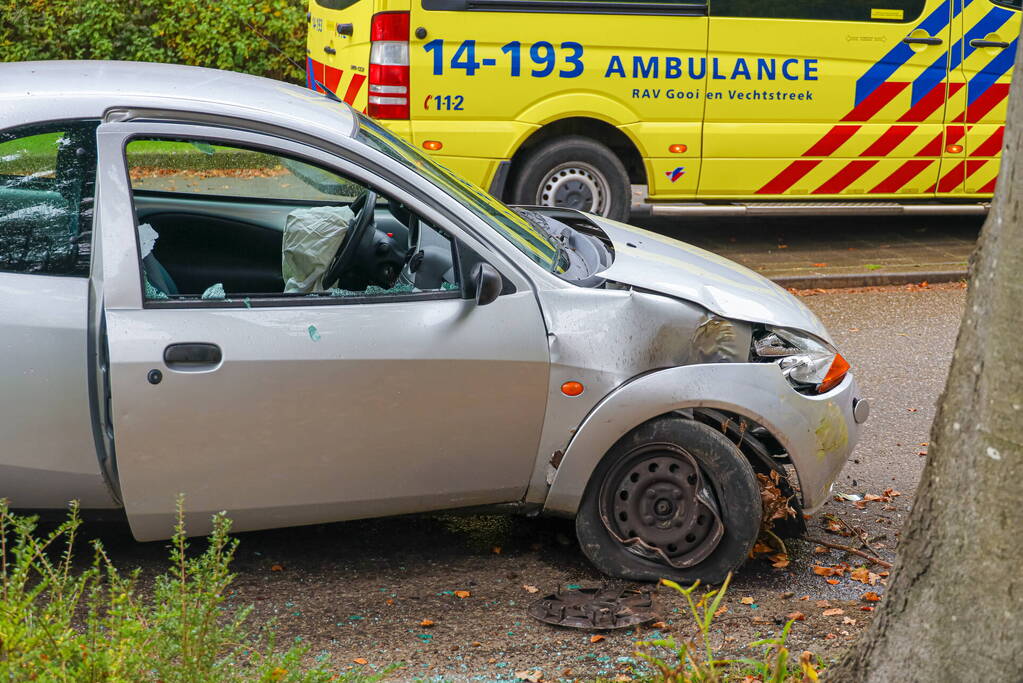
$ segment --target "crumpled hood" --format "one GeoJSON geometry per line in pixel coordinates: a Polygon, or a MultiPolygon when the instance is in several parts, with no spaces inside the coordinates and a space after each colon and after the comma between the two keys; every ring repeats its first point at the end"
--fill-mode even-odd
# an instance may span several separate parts
{"type": "Polygon", "coordinates": [[[606,279],[694,302],[725,318],[799,329],[809,332],[831,343],[830,335],[815,314],[793,295],[763,276],[732,261],[686,243],[618,222],[590,215],[589,219],[598,225],[613,242],[615,253],[613,265],[598,274],[606,279]]]}

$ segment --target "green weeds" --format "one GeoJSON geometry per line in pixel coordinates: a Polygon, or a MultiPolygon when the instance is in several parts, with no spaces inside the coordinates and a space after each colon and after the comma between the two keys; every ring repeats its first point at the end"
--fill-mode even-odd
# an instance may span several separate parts
{"type": "Polygon", "coordinates": [[[805,652],[794,663],[786,643],[793,621],[789,621],[779,636],[751,643],[750,647],[763,647],[761,659],[722,659],[716,653],[711,638],[711,627],[731,580],[730,574],[721,587],[697,596],[698,581],[687,589],[672,581],[663,578],[661,583],[680,593],[686,600],[688,611],[697,627],[697,637],[681,641],[673,637],[638,642],[636,654],[653,667],[656,673],[649,680],[653,683],[724,683],[728,681],[761,681],[765,683],[816,683],[819,675],[809,652],[805,652]]]}
{"type": "Polygon", "coordinates": [[[190,554],[181,513],[181,503],[167,571],[156,577],[152,590],[137,590],[138,573],[122,574],[114,566],[98,542],[93,543],[92,560],[84,570],[75,566],[75,545],[80,519],[75,506],[66,521],[49,533],[38,533],[35,519],[11,514],[5,502],[0,501],[0,680],[117,683],[153,682],[172,683],[224,683],[256,681],[264,683],[316,683],[330,681],[374,681],[383,677],[350,676],[321,666],[305,667],[305,649],[295,647],[279,652],[271,626],[253,627],[249,620],[251,608],[228,609],[228,589],[235,576],[228,570],[238,542],[227,535],[231,524],[222,514],[214,517],[214,529],[203,552],[190,554]]]}

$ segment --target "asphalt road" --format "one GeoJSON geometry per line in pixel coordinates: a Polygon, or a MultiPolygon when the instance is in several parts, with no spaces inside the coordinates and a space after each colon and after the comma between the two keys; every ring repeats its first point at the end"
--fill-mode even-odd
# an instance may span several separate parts
{"type": "MultiPolygon", "coordinates": [[[[611,584],[588,565],[573,541],[571,525],[557,520],[444,515],[354,522],[295,529],[242,534],[231,606],[256,605],[252,618],[258,623],[275,620],[284,643],[297,638],[310,647],[310,657],[325,657],[340,669],[377,669],[403,662],[393,676],[396,680],[515,680],[516,671],[542,671],[545,680],[641,675],[633,645],[636,638],[692,634],[692,622],[683,614],[683,602],[662,588],[658,597],[665,627],[614,632],[595,644],[588,632],[555,628],[532,620],[524,612],[529,603],[559,587],[611,584]],[[435,623],[429,628],[420,625],[425,618],[435,623]]],[[[922,467],[935,403],[943,386],[966,291],[954,284],[921,289],[898,288],[810,295],[803,300],[823,318],[874,406],[865,433],[839,483],[840,493],[877,494],[890,487],[902,492],[889,503],[868,503],[862,511],[849,502],[828,502],[822,514],[835,515],[866,534],[875,553],[890,561],[922,467]]],[[[814,553],[814,538],[855,546],[854,539],[831,534],[821,527],[827,518],[819,515],[809,523],[808,538],[789,542],[791,565],[781,570],[760,559],[749,562],[734,582],[713,633],[714,642],[727,655],[748,656],[747,643],[778,631],[788,615],[798,612],[806,616],[793,627],[791,647],[810,650],[826,659],[839,653],[872,618],[860,596],[868,590],[884,594],[883,580],[871,587],[841,576],[833,586],[812,571],[813,565],[860,564],[863,560],[838,552],[814,553]]],[[[122,526],[101,534],[120,568],[142,567],[143,585],[165,566],[165,543],[135,544],[122,526]]]]}

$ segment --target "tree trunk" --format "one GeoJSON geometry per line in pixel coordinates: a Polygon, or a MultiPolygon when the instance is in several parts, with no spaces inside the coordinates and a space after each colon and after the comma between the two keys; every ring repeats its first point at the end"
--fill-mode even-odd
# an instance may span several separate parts
{"type": "MultiPolygon", "coordinates": [[[[1018,73],[1010,94],[1007,134],[995,199],[973,257],[966,306],[948,378],[932,428],[928,460],[899,549],[899,558],[885,601],[872,625],[827,677],[830,682],[957,681],[1023,681],[1023,325],[1023,75],[1018,73]]],[[[921,340],[919,354],[931,353],[925,340],[921,340]]]]}

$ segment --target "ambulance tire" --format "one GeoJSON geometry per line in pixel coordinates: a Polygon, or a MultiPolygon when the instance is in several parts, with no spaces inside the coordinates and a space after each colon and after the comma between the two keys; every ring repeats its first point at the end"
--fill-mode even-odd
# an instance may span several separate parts
{"type": "Polygon", "coordinates": [[[544,144],[528,153],[521,163],[512,188],[512,203],[528,205],[563,206],[599,214],[614,220],[625,221],[629,218],[631,203],[631,184],[625,166],[609,148],[593,139],[581,136],[567,136],[544,144]]]}
{"type": "MultiPolygon", "coordinates": [[[[576,532],[582,551],[596,568],[609,576],[636,581],[657,581],[663,577],[688,584],[698,579],[710,584],[719,584],[746,561],[760,531],[762,514],[760,490],[752,466],[733,443],[719,431],[696,421],[677,418],[659,418],[643,424],[625,436],[608,452],[592,474],[576,517],[576,532]],[[711,489],[716,510],[723,528],[723,534],[700,542],[709,543],[694,564],[681,569],[633,552],[614,535],[609,527],[619,527],[612,508],[601,500],[618,497],[622,489],[631,490],[631,499],[652,501],[662,495],[669,500],[673,467],[656,469],[654,463],[664,464],[672,445],[686,453],[699,468],[705,484],[711,489]]],[[[652,528],[635,532],[641,539],[649,530],[663,542],[661,526],[655,519],[652,528]]],[[[650,526],[650,518],[631,522],[650,526]]],[[[688,533],[684,525],[679,534],[688,533]]]]}

